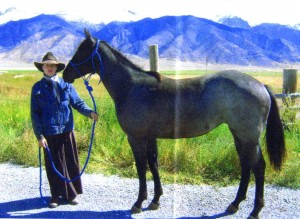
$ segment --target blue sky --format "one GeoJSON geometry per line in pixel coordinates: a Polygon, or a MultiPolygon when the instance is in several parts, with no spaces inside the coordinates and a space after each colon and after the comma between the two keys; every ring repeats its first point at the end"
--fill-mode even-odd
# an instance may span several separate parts
{"type": "Polygon", "coordinates": [[[94,23],[107,23],[114,20],[125,21],[135,21],[147,17],[157,18],[166,15],[192,15],[209,19],[214,20],[224,16],[237,16],[247,21],[252,25],[256,25],[264,22],[271,23],[277,23],[291,25],[300,24],[300,10],[298,0],[1,0],[0,11],[0,23],[4,23],[10,20],[17,20],[32,17],[41,13],[50,14],[60,14],[67,19],[72,20],[85,20],[94,23]],[[9,8],[15,8],[10,12],[3,14],[9,8]]]}

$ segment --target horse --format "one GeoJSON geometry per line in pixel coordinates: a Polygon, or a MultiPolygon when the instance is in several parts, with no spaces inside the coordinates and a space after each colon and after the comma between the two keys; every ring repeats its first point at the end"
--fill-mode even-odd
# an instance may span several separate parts
{"type": "Polygon", "coordinates": [[[172,79],[156,72],[144,70],[132,62],[120,52],[104,41],[100,41],[85,30],[85,37],[63,72],[63,78],[66,82],[73,83],[75,79],[82,77],[90,73],[97,73],[104,86],[113,100],[115,105],[117,118],[121,128],[126,133],[128,141],[132,150],[139,180],[139,191],[137,199],[131,209],[132,214],[142,212],[142,203],[147,197],[147,188],[146,179],[147,163],[153,176],[154,186],[154,196],[148,208],[153,211],[159,208],[159,200],[163,192],[158,169],[158,162],[157,139],[162,138],[167,139],[190,138],[206,134],[223,123],[227,124],[233,137],[237,153],[239,157],[241,168],[241,179],[235,199],[229,205],[226,211],[231,214],[237,211],[241,202],[245,199],[251,173],[255,176],[255,194],[254,207],[248,218],[258,218],[259,213],[264,206],[264,181],[266,165],[260,145],[260,137],[265,129],[267,149],[271,166],[276,170],[281,170],[286,154],[284,135],[283,129],[276,100],[270,89],[249,75],[233,70],[228,70],[188,79],[172,79]]]}

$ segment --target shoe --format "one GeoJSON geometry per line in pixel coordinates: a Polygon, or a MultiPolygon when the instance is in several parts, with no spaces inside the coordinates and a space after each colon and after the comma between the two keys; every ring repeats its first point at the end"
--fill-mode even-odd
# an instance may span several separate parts
{"type": "Polygon", "coordinates": [[[48,203],[49,208],[54,208],[58,207],[59,203],[58,205],[58,198],[53,198],[53,196],[50,200],[49,205],[48,203]]]}
{"type": "Polygon", "coordinates": [[[73,199],[68,200],[68,204],[73,205],[78,205],[79,203],[75,198],[73,199]]]}

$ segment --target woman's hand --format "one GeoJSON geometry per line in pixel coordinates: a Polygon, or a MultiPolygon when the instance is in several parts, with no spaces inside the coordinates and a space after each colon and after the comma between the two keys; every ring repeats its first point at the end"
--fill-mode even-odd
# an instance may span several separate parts
{"type": "Polygon", "coordinates": [[[91,117],[94,121],[98,121],[98,117],[97,113],[93,112],[91,112],[91,117]]]}
{"type": "Polygon", "coordinates": [[[46,147],[48,146],[47,141],[45,138],[41,138],[43,139],[38,140],[39,147],[47,148],[46,147]]]}

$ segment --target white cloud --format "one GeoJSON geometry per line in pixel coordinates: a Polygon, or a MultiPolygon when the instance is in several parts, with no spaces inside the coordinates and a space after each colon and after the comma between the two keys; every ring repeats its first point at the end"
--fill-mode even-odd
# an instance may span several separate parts
{"type": "Polygon", "coordinates": [[[114,20],[124,21],[137,20],[147,17],[157,18],[166,15],[193,15],[210,19],[214,19],[219,17],[231,15],[240,17],[253,25],[265,22],[287,24],[295,24],[300,23],[298,16],[298,5],[297,0],[219,0],[50,0],[11,0],[9,1],[1,1],[0,12],[10,7],[15,7],[18,9],[6,20],[16,20],[22,18],[27,18],[41,13],[50,14],[63,14],[67,19],[78,20],[86,20],[95,23],[103,22],[107,23],[114,20]]]}

